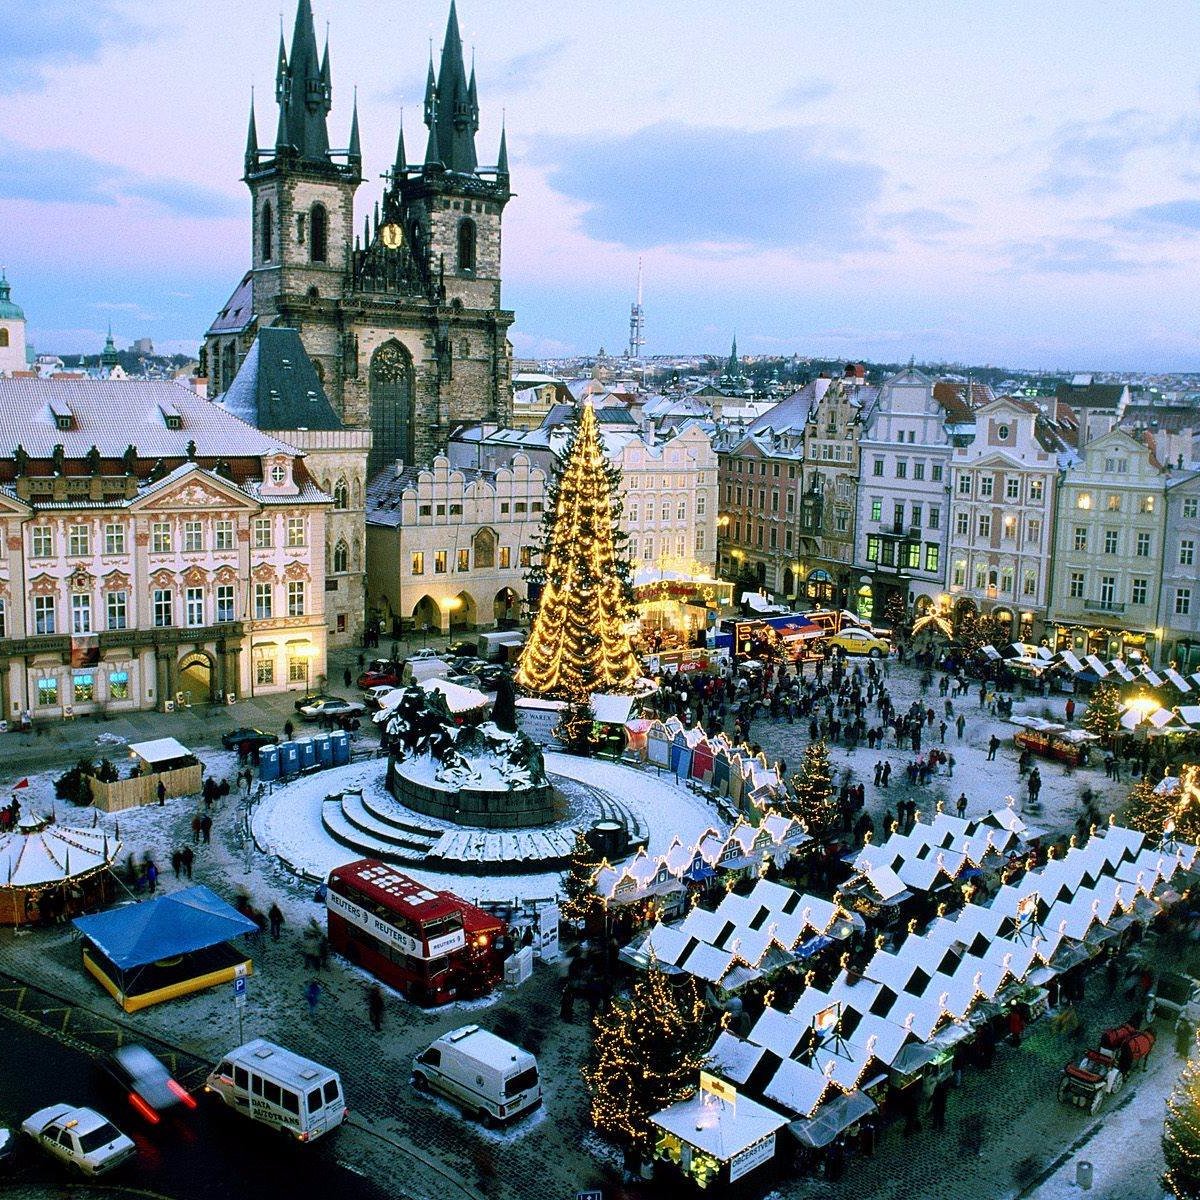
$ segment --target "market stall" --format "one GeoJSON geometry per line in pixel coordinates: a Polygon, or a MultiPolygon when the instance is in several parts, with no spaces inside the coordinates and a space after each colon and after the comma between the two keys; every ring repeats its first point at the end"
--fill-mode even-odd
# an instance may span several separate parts
{"type": "Polygon", "coordinates": [[[72,921],[83,936],[82,955],[84,967],[128,1013],[223,983],[254,970],[249,956],[232,944],[232,938],[258,932],[258,926],[200,884],[173,893],[72,921]]]}
{"type": "Polygon", "coordinates": [[[172,736],[128,744],[129,753],[134,762],[128,778],[106,781],[92,775],[87,781],[94,806],[102,811],[111,812],[159,802],[159,785],[164,788],[164,799],[199,793],[202,780],[202,766],[190,750],[172,736]]]}
{"type": "Polygon", "coordinates": [[[33,814],[24,815],[13,830],[0,834],[0,925],[18,926],[46,922],[64,916],[70,917],[101,908],[112,899],[116,884],[110,869],[121,853],[121,844],[101,829],[57,825],[53,820],[33,814]]]}

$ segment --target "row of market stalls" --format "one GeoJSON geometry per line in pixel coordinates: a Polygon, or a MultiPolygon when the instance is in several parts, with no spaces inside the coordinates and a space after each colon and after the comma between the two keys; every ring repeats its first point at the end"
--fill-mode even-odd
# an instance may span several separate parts
{"type": "Polygon", "coordinates": [[[980,653],[990,662],[998,664],[1018,675],[1037,681],[1049,676],[1057,676],[1073,682],[1091,683],[1120,681],[1126,683],[1143,682],[1156,689],[1168,684],[1182,696],[1200,693],[1200,671],[1185,676],[1171,666],[1158,673],[1145,660],[1117,658],[1104,661],[1094,654],[1078,656],[1071,650],[1052,651],[1048,647],[1022,643],[1015,643],[999,649],[992,645],[983,646],[980,653]]]}
{"type": "Polygon", "coordinates": [[[937,905],[957,900],[995,884],[1014,859],[1023,857],[1034,847],[1045,832],[1028,826],[1012,806],[1004,806],[969,820],[939,811],[930,822],[917,821],[908,833],[893,832],[879,844],[869,843],[847,857],[852,874],[837,890],[837,898],[849,911],[861,914],[879,928],[895,927],[915,916],[919,920],[932,916],[937,905]],[[956,896],[952,894],[956,886],[962,891],[956,896]]]}
{"type": "Polygon", "coordinates": [[[632,858],[616,867],[602,861],[593,878],[593,889],[611,910],[614,906],[639,906],[669,915],[681,911],[690,886],[698,891],[724,885],[743,876],[757,876],[767,861],[781,867],[794,851],[810,840],[801,821],[771,812],[755,824],[740,817],[726,833],[711,826],[689,845],[675,836],[664,854],[650,856],[643,845],[632,858]]]}
{"type": "Polygon", "coordinates": [[[676,777],[717,798],[730,800],[740,811],[753,809],[761,812],[774,803],[786,798],[784,783],[777,768],[768,764],[764,753],[755,754],[744,744],[737,745],[724,733],[710,737],[698,726],[688,729],[675,717],[662,721],[652,721],[646,729],[645,758],[650,764],[672,772],[676,777]]]}
{"type": "Polygon", "coordinates": [[[775,1134],[786,1128],[800,1157],[816,1162],[835,1141],[844,1145],[861,1121],[878,1113],[883,1120],[908,1110],[950,1074],[956,1050],[1018,1004],[1028,1020],[1047,1010],[1047,984],[1097,957],[1137,922],[1147,922],[1174,899],[1196,864],[1196,847],[1150,842],[1141,833],[1113,825],[999,891],[989,906],[970,903],[952,917],[937,918],[923,934],[910,934],[896,950],[877,949],[861,970],[843,969],[827,988],[807,987],[789,1012],[767,1007],[745,1038],[724,1029],[711,1050],[706,1071],[715,1082],[690,1099],[656,1114],[657,1154],[699,1180],[732,1175],[745,1161],[756,1167],[775,1156],[775,1134]]]}
{"type": "Polygon", "coordinates": [[[865,921],[830,900],[802,893],[781,884],[760,878],[748,895],[726,893],[714,912],[695,906],[677,926],[659,922],[620,951],[621,959],[642,970],[654,966],[670,975],[695,977],[712,1003],[721,1007],[751,982],[769,981],[785,970],[808,962],[827,948],[842,946],[853,934],[866,932],[865,921]]]}

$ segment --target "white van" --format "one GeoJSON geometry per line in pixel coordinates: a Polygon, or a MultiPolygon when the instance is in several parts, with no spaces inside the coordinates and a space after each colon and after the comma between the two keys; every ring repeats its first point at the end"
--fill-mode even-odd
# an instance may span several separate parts
{"type": "Polygon", "coordinates": [[[536,1058],[531,1053],[473,1024],[458,1028],[440,1037],[413,1061],[413,1085],[419,1090],[433,1090],[458,1103],[466,1117],[475,1117],[488,1125],[505,1123],[540,1105],[542,1097],[536,1058]]]}
{"type": "Polygon", "coordinates": [[[227,1053],[206,1079],[205,1090],[216,1094],[230,1107],[272,1128],[296,1137],[301,1142],[311,1141],[340,1126],[348,1115],[339,1075],[331,1069],[263,1039],[256,1039],[227,1053]]]}
{"type": "Polygon", "coordinates": [[[405,663],[402,673],[402,683],[406,685],[424,682],[431,679],[444,677],[452,672],[452,668],[449,663],[439,658],[412,658],[405,663]]]}
{"type": "Polygon", "coordinates": [[[477,656],[489,662],[507,662],[514,661],[525,642],[525,636],[519,631],[510,630],[484,633],[478,635],[477,644],[477,656]]]}

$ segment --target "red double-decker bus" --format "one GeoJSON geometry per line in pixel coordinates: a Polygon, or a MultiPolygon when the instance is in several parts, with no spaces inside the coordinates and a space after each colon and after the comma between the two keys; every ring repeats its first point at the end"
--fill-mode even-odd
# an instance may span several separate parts
{"type": "Polygon", "coordinates": [[[363,859],[335,869],[329,876],[326,897],[329,940],[334,950],[422,1005],[437,1005],[456,999],[480,997],[491,991],[502,979],[507,928],[503,921],[448,892],[435,891],[377,860],[363,859]]]}

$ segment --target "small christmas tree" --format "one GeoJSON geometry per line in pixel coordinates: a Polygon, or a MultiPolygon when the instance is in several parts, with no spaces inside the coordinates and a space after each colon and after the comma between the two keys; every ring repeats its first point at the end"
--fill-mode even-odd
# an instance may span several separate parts
{"type": "Polygon", "coordinates": [[[595,872],[601,861],[582,831],[577,830],[570,865],[561,885],[565,898],[560,908],[564,920],[586,927],[591,919],[603,909],[603,902],[596,892],[594,886],[595,872]]]}
{"type": "Polygon", "coordinates": [[[530,572],[529,583],[542,585],[539,608],[516,672],[516,684],[529,695],[566,701],[575,706],[587,705],[592,692],[612,693],[629,686],[641,672],[626,628],[634,609],[625,536],[618,526],[622,508],[619,494],[620,472],[606,458],[592,406],[584,403],[560,464],[547,489],[548,503],[543,525],[544,541],[538,563],[530,572]]]}
{"type": "Polygon", "coordinates": [[[1193,1044],[1193,1051],[1167,1101],[1167,1111],[1163,1136],[1163,1152],[1167,1169],[1163,1177],[1164,1185],[1176,1200],[1200,1200],[1200,1053],[1193,1044]]]}
{"type": "Polygon", "coordinates": [[[694,976],[675,988],[655,963],[636,980],[627,999],[619,999],[593,1019],[594,1040],[589,1064],[582,1070],[590,1095],[592,1124],[599,1130],[642,1154],[653,1144],[654,1130],[649,1118],[657,1112],[692,1095],[697,1090],[699,1072],[706,1059],[702,1048],[709,1045],[714,1031],[694,976]]]}
{"type": "Polygon", "coordinates": [[[1086,709],[1081,719],[1081,725],[1085,730],[1098,736],[1104,745],[1108,745],[1119,726],[1121,712],[1120,693],[1114,685],[1101,683],[1090,696],[1086,709]]]}
{"type": "Polygon", "coordinates": [[[812,838],[819,839],[834,829],[837,815],[836,807],[831,801],[833,790],[833,775],[826,743],[821,739],[805,747],[799,769],[790,779],[793,796],[792,813],[802,821],[812,838]]]}

